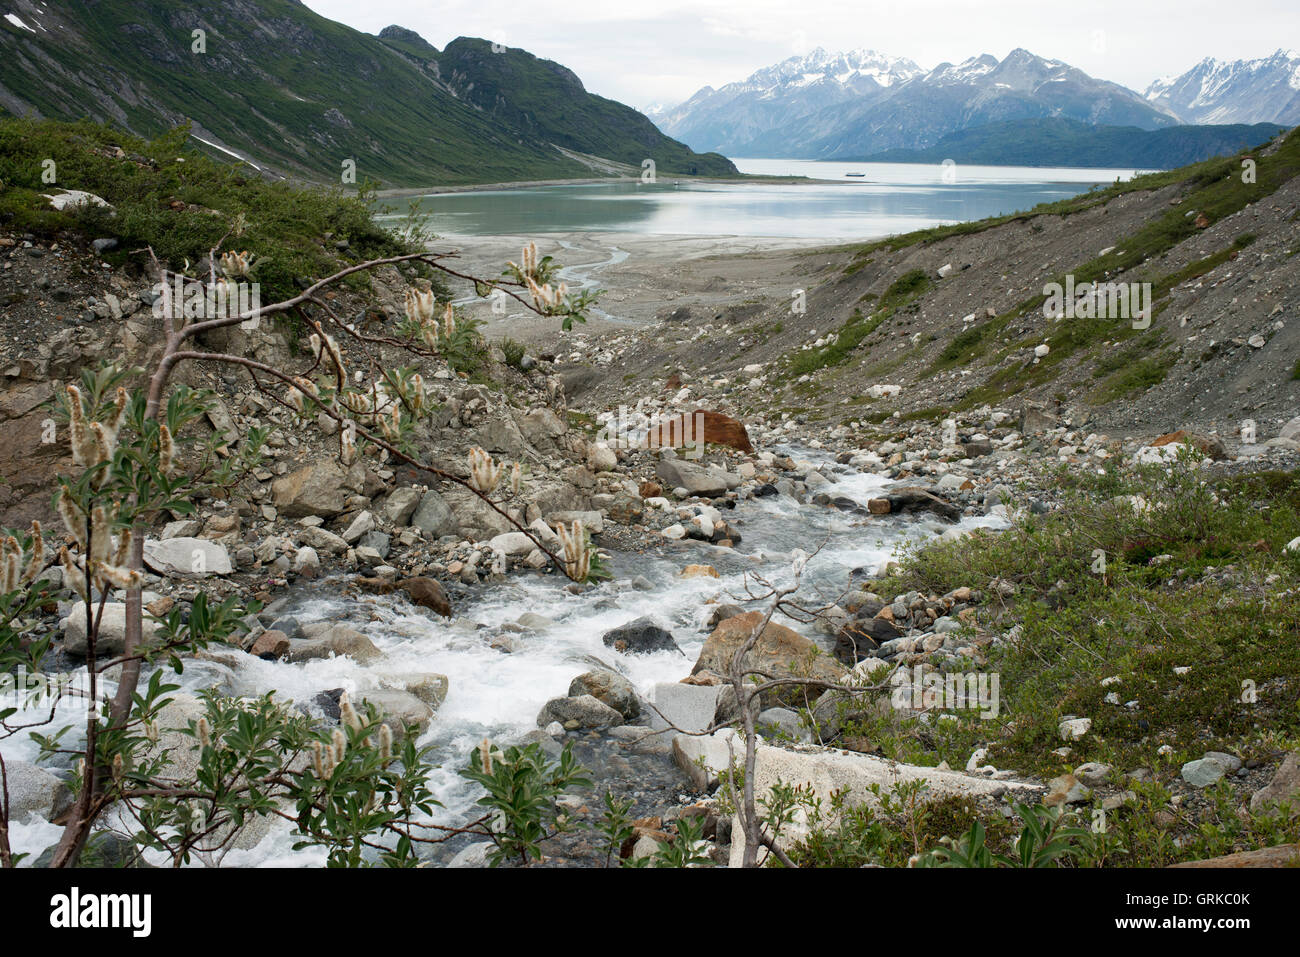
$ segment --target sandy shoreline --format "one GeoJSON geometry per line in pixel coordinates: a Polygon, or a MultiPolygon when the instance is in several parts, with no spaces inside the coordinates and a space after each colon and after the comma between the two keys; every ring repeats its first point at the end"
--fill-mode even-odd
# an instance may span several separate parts
{"type": "MultiPolygon", "coordinates": [[[[483,184],[446,185],[423,187],[406,187],[378,190],[374,195],[380,199],[413,198],[422,196],[454,193],[502,191],[554,186],[630,183],[639,181],[638,175],[520,181],[483,184]]],[[[703,177],[665,173],[658,179],[697,183],[779,185],[794,185],[835,182],[831,180],[817,180],[809,177],[791,176],[742,175],[734,177],[703,177]]]]}
{"type": "MultiPolygon", "coordinates": [[[[433,242],[431,249],[457,251],[458,269],[476,275],[499,276],[507,260],[518,261],[523,244],[536,241],[540,255],[551,255],[563,268],[571,289],[584,285],[605,290],[589,323],[575,326],[573,332],[597,335],[619,334],[672,316],[681,321],[708,322],[726,305],[791,296],[794,289],[810,287],[815,273],[828,262],[817,254],[836,244],[820,239],[769,237],[666,235],[584,231],[530,236],[448,236],[433,242]]],[[[473,316],[485,322],[482,331],[490,340],[509,335],[543,352],[563,349],[557,320],[538,317],[513,304],[504,315],[493,314],[489,301],[476,299],[461,304],[473,316]]],[[[473,296],[468,287],[456,289],[457,296],[473,296]]]]}

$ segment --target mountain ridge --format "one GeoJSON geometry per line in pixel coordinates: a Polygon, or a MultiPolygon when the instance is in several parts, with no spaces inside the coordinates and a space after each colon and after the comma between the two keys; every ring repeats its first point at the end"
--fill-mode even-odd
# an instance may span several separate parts
{"type": "MultiPolygon", "coordinates": [[[[10,7],[24,26],[0,19],[0,108],[11,113],[108,122],[148,138],[190,120],[197,141],[216,151],[250,159],[254,165],[319,183],[340,182],[344,160],[355,160],[357,182],[367,178],[398,187],[592,176],[592,168],[560,149],[547,116],[537,116],[529,129],[510,128],[450,90],[437,71],[414,63],[424,51],[435,64],[443,55],[411,30],[378,38],[322,17],[295,0],[88,0],[74,10],[47,7],[31,0],[11,0],[10,7]]],[[[590,145],[619,145],[623,154],[653,158],[664,171],[687,173],[691,167],[715,175],[735,174],[723,157],[701,157],[662,134],[632,108],[601,99],[600,104],[579,101],[579,110],[598,111],[605,125],[590,145]]],[[[493,55],[529,76],[550,72],[547,63],[515,49],[493,55]]],[[[589,97],[579,80],[573,96],[589,97]]],[[[555,104],[556,116],[574,105],[555,104]]]]}
{"type": "Polygon", "coordinates": [[[1246,60],[1223,60],[1207,57],[1181,75],[1157,79],[1143,92],[1148,101],[1170,108],[1187,122],[1206,123],[1276,122],[1288,125],[1300,124],[1300,53],[1280,48],[1270,56],[1246,60]]]}
{"type": "MultiPolygon", "coordinates": [[[[661,128],[695,148],[723,149],[739,155],[824,159],[866,155],[893,148],[918,149],[934,145],[944,134],[988,123],[1059,116],[1089,123],[1154,129],[1179,122],[1171,112],[1116,83],[1096,79],[1062,61],[1040,57],[1019,47],[1000,60],[987,53],[956,63],[944,62],[925,72],[911,61],[872,54],[890,65],[888,84],[863,82],[861,70],[834,85],[826,75],[804,96],[800,85],[789,82],[790,71],[779,69],[790,61],[752,73],[746,80],[709,93],[702,90],[660,119],[661,128]],[[766,103],[781,103],[783,114],[779,122],[771,120],[762,107],[766,103]]],[[[818,52],[824,59],[833,60],[835,55],[818,52]]]]}

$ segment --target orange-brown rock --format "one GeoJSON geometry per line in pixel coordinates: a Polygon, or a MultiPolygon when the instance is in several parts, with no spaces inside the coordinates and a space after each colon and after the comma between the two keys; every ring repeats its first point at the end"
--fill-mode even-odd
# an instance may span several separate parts
{"type": "Polygon", "coordinates": [[[357,585],[364,590],[379,594],[387,594],[397,591],[405,592],[412,602],[419,606],[431,609],[441,616],[451,618],[452,614],[450,603],[440,583],[431,578],[420,576],[402,580],[395,583],[376,578],[357,578],[357,585]]]}
{"type": "Polygon", "coordinates": [[[1174,443],[1181,443],[1197,449],[1206,456],[1216,460],[1227,459],[1226,449],[1223,443],[1215,437],[1185,430],[1179,430],[1161,436],[1151,442],[1151,447],[1159,447],[1174,443]]]}
{"type": "Polygon", "coordinates": [[[684,566],[680,573],[680,577],[711,577],[716,578],[720,577],[716,569],[709,565],[695,564],[684,566]]]}
{"type": "MultiPolygon", "coordinates": [[[[792,676],[814,678],[832,682],[841,680],[848,670],[832,657],[821,652],[813,642],[788,627],[769,621],[760,636],[743,660],[743,667],[778,676],[792,676]]],[[[763,621],[764,613],[756,611],[731,617],[720,623],[706,640],[692,673],[696,674],[706,670],[723,675],[730,673],[734,655],[763,621]]],[[[801,689],[793,688],[770,696],[772,701],[804,697],[801,689]]]]}
{"type": "Polygon", "coordinates": [[[651,448],[664,447],[679,448],[705,442],[728,447],[747,453],[754,451],[745,425],[733,417],[717,412],[698,409],[690,412],[660,418],[651,427],[646,438],[646,445],[651,448]]]}
{"type": "Polygon", "coordinates": [[[651,498],[658,497],[663,495],[663,490],[661,485],[652,481],[641,481],[638,492],[642,498],[651,498]]]}
{"type": "Polygon", "coordinates": [[[278,659],[288,654],[290,647],[290,641],[287,635],[277,630],[267,630],[260,634],[249,649],[249,653],[260,658],[271,660],[278,659]]]}
{"type": "Polygon", "coordinates": [[[3,439],[0,443],[0,526],[25,527],[35,518],[49,524],[57,519],[50,506],[54,475],[72,467],[66,425],[53,429],[54,422],[48,402],[54,396],[50,382],[18,382],[6,389],[0,389],[0,427],[3,431],[3,439]]]}

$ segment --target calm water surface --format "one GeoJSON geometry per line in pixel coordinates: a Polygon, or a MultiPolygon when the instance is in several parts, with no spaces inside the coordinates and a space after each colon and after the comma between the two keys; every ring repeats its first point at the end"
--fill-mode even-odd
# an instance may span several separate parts
{"type": "MultiPolygon", "coordinates": [[[[567,185],[427,195],[417,200],[435,232],[444,235],[529,235],[580,231],[623,232],[646,235],[753,236],[808,238],[866,239],[938,225],[1027,210],[1038,204],[1068,198],[1097,185],[1131,177],[1135,170],[962,166],[947,168],[930,164],[883,164],[757,159],[735,159],[742,173],[808,176],[812,182],[793,184],[679,182],[662,175],[656,183],[624,182],[567,185]]],[[[379,217],[393,223],[402,216],[379,217]]]]}

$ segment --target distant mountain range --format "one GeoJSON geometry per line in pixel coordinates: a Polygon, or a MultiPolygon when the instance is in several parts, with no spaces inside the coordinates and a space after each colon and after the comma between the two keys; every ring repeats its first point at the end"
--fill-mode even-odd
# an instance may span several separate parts
{"type": "Polygon", "coordinates": [[[865,49],[832,55],[819,48],[806,56],[794,57],[752,74],[746,81],[729,84],[717,90],[706,86],[681,105],[658,114],[650,114],[660,128],[685,142],[712,143],[709,149],[731,155],[788,155],[784,153],[754,153],[751,146],[768,134],[778,133],[825,110],[878,99],[885,91],[925,72],[911,60],[890,58],[865,49]]]}
{"type": "Polygon", "coordinates": [[[651,114],[661,129],[696,149],[715,150],[734,156],[836,159],[930,154],[931,147],[959,145],[982,162],[1042,165],[1042,158],[1078,149],[1090,157],[1144,157],[1144,162],[1122,161],[1120,165],[1177,166],[1254,134],[1238,129],[1190,133],[1186,124],[1300,123],[1300,57],[1282,51],[1264,60],[1222,63],[1208,59],[1181,77],[1158,81],[1143,95],[1112,82],[1095,79],[1068,64],[1016,49],[1001,60],[987,54],[925,71],[912,61],[865,50],[835,55],[819,48],[806,56],[793,57],[718,89],[705,87],[679,106],[651,114]],[[1175,127],[1184,131],[1161,136],[1135,136],[1175,127]],[[981,129],[979,136],[951,139],[954,134],[981,129]]]}
{"type": "Polygon", "coordinates": [[[934,146],[920,150],[891,150],[865,157],[866,161],[888,162],[941,163],[948,158],[960,164],[1005,165],[1013,155],[1016,166],[1158,169],[1172,168],[1231,153],[1266,142],[1286,128],[1273,123],[1165,127],[1158,130],[1143,130],[1136,127],[1094,126],[1060,117],[995,123],[947,134],[934,146]]]}
{"type": "Polygon", "coordinates": [[[296,0],[81,0],[73,4],[9,0],[0,23],[0,108],[12,113],[107,122],[148,137],[190,120],[195,138],[217,153],[237,155],[259,166],[322,182],[339,182],[343,160],[355,159],[357,176],[394,187],[594,176],[628,165],[639,173],[644,158],[666,173],[732,175],[736,169],[724,156],[699,154],[663,134],[641,112],[587,92],[572,71],[517,49],[497,49],[484,40],[459,38],[440,51],[409,30],[392,26],[375,37],[321,17],[296,0]]]}
{"type": "Polygon", "coordinates": [[[1144,92],[1148,101],[1173,112],[1185,122],[1207,124],[1274,122],[1290,126],[1300,124],[1300,52],[1279,50],[1269,57],[1251,60],[1222,61],[1206,58],[1181,76],[1157,80],[1144,92]]]}

